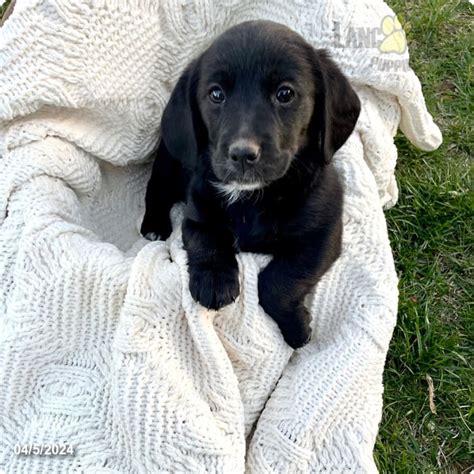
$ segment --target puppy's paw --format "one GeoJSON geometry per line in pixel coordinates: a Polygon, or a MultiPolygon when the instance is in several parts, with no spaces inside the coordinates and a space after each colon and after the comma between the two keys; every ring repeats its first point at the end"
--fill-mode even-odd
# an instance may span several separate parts
{"type": "Polygon", "coordinates": [[[172,229],[171,222],[169,216],[160,217],[154,216],[146,212],[140,229],[140,233],[147,239],[152,241],[159,240],[165,240],[171,235],[172,229]]]}
{"type": "Polygon", "coordinates": [[[259,303],[264,310],[278,325],[284,339],[294,350],[308,343],[311,338],[310,315],[308,311],[301,302],[287,300],[280,294],[276,296],[274,292],[276,288],[265,278],[265,274],[260,274],[259,283],[259,303]]]}
{"type": "Polygon", "coordinates": [[[302,305],[300,305],[286,313],[280,313],[274,317],[271,315],[277,323],[286,342],[294,349],[300,348],[305,345],[310,341],[311,337],[310,318],[308,310],[302,305]]]}
{"type": "Polygon", "coordinates": [[[238,276],[238,269],[237,265],[220,266],[219,268],[210,268],[206,266],[197,265],[189,267],[190,281],[189,286],[192,298],[206,308],[217,310],[235,301],[240,292],[238,276]]]}
{"type": "Polygon", "coordinates": [[[288,345],[295,349],[299,348],[305,345],[310,341],[311,337],[310,318],[308,310],[302,305],[295,305],[292,309],[280,308],[274,304],[267,308],[262,305],[263,308],[268,315],[272,317],[278,325],[284,339],[288,345]]]}

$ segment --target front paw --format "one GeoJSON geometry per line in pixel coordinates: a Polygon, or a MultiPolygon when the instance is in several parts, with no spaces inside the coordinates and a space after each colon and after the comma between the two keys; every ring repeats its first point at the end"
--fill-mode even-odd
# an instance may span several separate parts
{"type": "Polygon", "coordinates": [[[309,312],[304,306],[302,302],[285,300],[284,296],[272,294],[272,289],[275,290],[275,286],[271,288],[265,284],[264,279],[259,279],[259,303],[264,310],[278,325],[284,339],[294,350],[303,346],[309,342],[311,338],[310,316],[309,312]]]}
{"type": "Polygon", "coordinates": [[[170,235],[172,231],[172,227],[170,219],[168,215],[159,217],[148,212],[145,215],[141,226],[140,233],[147,239],[152,241],[159,240],[166,240],[170,235]]]}
{"type": "Polygon", "coordinates": [[[193,299],[205,307],[211,309],[217,310],[235,301],[239,294],[240,290],[238,275],[238,267],[230,265],[221,266],[213,268],[207,265],[196,265],[189,267],[190,279],[189,288],[193,299]]]}
{"type": "Polygon", "coordinates": [[[285,340],[293,349],[297,349],[307,344],[311,338],[310,315],[307,309],[302,304],[296,306],[291,310],[287,312],[274,313],[274,317],[270,314],[277,323],[285,340]]]}

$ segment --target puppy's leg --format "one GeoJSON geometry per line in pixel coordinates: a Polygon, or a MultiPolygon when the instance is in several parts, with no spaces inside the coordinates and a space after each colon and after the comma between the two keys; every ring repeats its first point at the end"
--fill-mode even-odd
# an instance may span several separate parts
{"type": "Polygon", "coordinates": [[[188,263],[190,280],[189,285],[191,294],[195,301],[210,309],[218,309],[232,303],[239,294],[238,267],[233,246],[233,234],[222,223],[197,221],[187,217],[183,223],[183,241],[188,254],[188,263]]]}
{"type": "Polygon", "coordinates": [[[171,156],[164,145],[162,140],[157,151],[152,171],[151,177],[148,184],[145,198],[146,208],[144,218],[141,227],[141,234],[150,240],[155,240],[159,239],[166,240],[171,233],[172,229],[169,213],[173,204],[178,201],[184,199],[185,190],[183,188],[183,184],[182,169],[180,163],[171,156]]]}
{"type": "Polygon", "coordinates": [[[295,349],[304,345],[309,341],[311,335],[309,311],[304,307],[304,299],[340,254],[341,240],[341,230],[339,224],[336,229],[320,231],[307,243],[303,245],[295,243],[286,255],[277,255],[259,275],[259,302],[266,313],[276,321],[286,342],[295,349]]]}

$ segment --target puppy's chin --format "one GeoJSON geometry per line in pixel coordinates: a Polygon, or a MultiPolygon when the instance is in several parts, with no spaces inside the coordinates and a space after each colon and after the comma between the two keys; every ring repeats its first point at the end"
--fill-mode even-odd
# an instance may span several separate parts
{"type": "Polygon", "coordinates": [[[217,187],[225,192],[232,192],[236,191],[240,192],[247,191],[252,191],[263,188],[265,184],[261,182],[242,182],[232,181],[228,183],[216,183],[217,187]]]}
{"type": "Polygon", "coordinates": [[[243,196],[257,190],[262,189],[265,185],[264,183],[255,181],[256,182],[242,182],[232,181],[228,183],[214,182],[213,184],[220,194],[228,200],[228,204],[232,204],[239,200],[243,196]]]}
{"type": "Polygon", "coordinates": [[[284,156],[280,158],[261,160],[263,163],[256,164],[254,167],[250,166],[243,170],[238,169],[229,166],[228,161],[217,158],[212,160],[211,164],[214,174],[218,181],[226,185],[236,186],[242,191],[251,190],[259,182],[259,187],[263,187],[282,178],[287,172],[290,167],[293,160],[293,156],[284,156]]]}

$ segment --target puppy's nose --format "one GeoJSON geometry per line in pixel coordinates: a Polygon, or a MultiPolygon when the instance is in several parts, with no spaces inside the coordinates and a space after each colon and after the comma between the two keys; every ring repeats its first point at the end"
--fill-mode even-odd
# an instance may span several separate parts
{"type": "Polygon", "coordinates": [[[229,155],[232,161],[236,163],[248,164],[252,164],[258,161],[260,154],[260,148],[257,143],[251,140],[244,139],[240,139],[231,144],[229,148],[229,155]]]}

